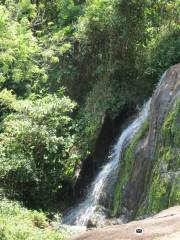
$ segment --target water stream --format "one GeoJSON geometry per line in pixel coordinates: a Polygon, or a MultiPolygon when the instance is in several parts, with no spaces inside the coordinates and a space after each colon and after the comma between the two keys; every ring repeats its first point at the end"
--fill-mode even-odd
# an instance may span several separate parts
{"type": "Polygon", "coordinates": [[[109,161],[102,168],[92,183],[90,187],[87,192],[85,199],[72,209],[63,217],[62,222],[63,224],[72,225],[82,226],[86,226],[89,220],[96,214],[102,194],[108,189],[108,185],[113,185],[118,176],[120,163],[124,147],[130,142],[133,137],[140,129],[148,117],[149,113],[150,105],[151,100],[149,100],[143,107],[136,118],[122,133],[119,137],[112,150],[112,152],[109,157],[109,161]]]}

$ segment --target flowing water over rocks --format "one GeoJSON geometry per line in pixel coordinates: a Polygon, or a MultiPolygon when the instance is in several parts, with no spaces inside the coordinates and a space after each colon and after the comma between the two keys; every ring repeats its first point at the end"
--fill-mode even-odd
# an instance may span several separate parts
{"type": "Polygon", "coordinates": [[[129,143],[134,136],[139,130],[146,120],[148,118],[151,100],[149,100],[143,107],[135,120],[123,131],[118,140],[114,146],[111,154],[110,154],[108,163],[104,165],[90,187],[85,198],[85,200],[80,203],[74,208],[67,213],[62,219],[62,223],[68,225],[75,225],[80,226],[95,225],[102,226],[106,220],[107,214],[105,208],[102,206],[100,206],[101,199],[107,191],[112,191],[113,187],[118,175],[121,158],[124,147],[129,143]]]}

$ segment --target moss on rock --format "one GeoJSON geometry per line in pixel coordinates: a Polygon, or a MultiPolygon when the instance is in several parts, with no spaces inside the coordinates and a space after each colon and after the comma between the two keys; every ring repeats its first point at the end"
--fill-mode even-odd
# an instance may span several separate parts
{"type": "MultiPolygon", "coordinates": [[[[144,192],[139,206],[136,210],[136,217],[137,217],[158,212],[168,207],[180,204],[180,126],[179,128],[180,120],[180,100],[176,100],[172,105],[169,112],[165,118],[163,123],[157,131],[157,135],[155,152],[151,166],[147,172],[146,178],[148,183],[144,192]]],[[[124,193],[127,185],[132,175],[133,167],[136,161],[136,151],[138,146],[147,134],[149,127],[148,120],[142,127],[140,131],[136,135],[131,143],[124,152],[123,157],[121,162],[121,166],[119,176],[119,180],[116,186],[114,194],[114,199],[112,209],[112,215],[115,216],[122,214],[124,193]]]]}
{"type": "Polygon", "coordinates": [[[121,213],[122,204],[123,194],[124,190],[129,179],[131,175],[131,174],[135,159],[136,159],[135,155],[135,151],[137,146],[139,142],[146,134],[149,128],[149,124],[148,120],[147,120],[139,131],[135,136],[133,140],[126,149],[123,155],[124,155],[122,159],[119,177],[119,180],[117,184],[115,189],[113,202],[112,213],[113,216],[118,215],[121,213]]]}
{"type": "Polygon", "coordinates": [[[180,100],[176,100],[176,101],[165,119],[163,124],[158,134],[158,138],[156,148],[154,161],[153,168],[149,185],[149,189],[146,196],[145,200],[142,204],[138,211],[138,216],[146,214],[159,212],[160,210],[176,205],[180,204],[180,129],[179,125],[180,121],[180,100]]]}

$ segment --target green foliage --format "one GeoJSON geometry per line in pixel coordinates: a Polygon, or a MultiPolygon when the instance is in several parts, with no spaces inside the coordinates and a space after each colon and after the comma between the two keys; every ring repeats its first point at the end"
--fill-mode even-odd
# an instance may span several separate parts
{"type": "Polygon", "coordinates": [[[0,37],[0,47],[1,51],[0,60],[0,88],[3,89],[5,87],[9,89],[13,89],[18,95],[27,96],[33,92],[40,93],[42,88],[49,89],[54,92],[58,90],[65,83],[69,84],[68,80],[74,76],[74,67],[72,63],[73,61],[69,56],[73,54],[72,45],[72,36],[74,29],[74,22],[79,15],[81,10],[80,6],[76,6],[72,0],[66,1],[63,0],[59,1],[39,1],[39,4],[32,4],[30,0],[21,0],[16,3],[13,1],[6,1],[5,5],[0,5],[0,28],[1,32],[0,37]]]}
{"type": "Polygon", "coordinates": [[[123,101],[123,96],[119,96],[119,98],[118,98],[119,93],[114,92],[114,90],[109,80],[107,79],[106,81],[104,80],[97,82],[86,98],[86,101],[84,105],[81,109],[77,118],[77,130],[78,136],[77,136],[82,154],[87,154],[89,150],[92,150],[96,142],[99,131],[104,120],[105,114],[107,112],[112,115],[115,115],[118,108],[120,107],[116,105],[121,105],[123,101]],[[119,100],[117,103],[117,97],[119,100]],[[81,139],[83,139],[83,142],[81,142],[81,139]]]}
{"type": "Polygon", "coordinates": [[[13,19],[13,14],[4,6],[0,5],[0,47],[1,51],[0,58],[0,87],[1,89],[5,87],[15,90],[17,94],[21,95],[25,95],[33,90],[37,92],[39,82],[43,82],[47,80],[47,76],[46,71],[42,66],[42,59],[41,48],[38,44],[36,39],[30,29],[30,23],[26,15],[18,22],[16,18],[13,19]]]}
{"type": "Polygon", "coordinates": [[[18,203],[9,201],[5,199],[1,199],[0,204],[0,239],[3,240],[25,240],[29,239],[34,240],[61,240],[65,239],[67,235],[66,233],[62,231],[56,230],[49,224],[47,218],[44,213],[35,211],[28,210],[23,207],[18,203]]]}
{"type": "Polygon", "coordinates": [[[78,159],[74,145],[74,137],[71,128],[71,119],[70,115],[75,106],[75,103],[65,96],[49,95],[39,99],[38,98],[23,100],[18,100],[8,90],[3,90],[0,94],[0,102],[4,105],[6,104],[12,112],[6,116],[5,116],[1,125],[0,142],[0,180],[11,197],[17,197],[26,201],[31,200],[31,204],[38,205],[43,199],[44,205],[41,202],[41,208],[47,208],[48,201],[52,202],[56,200],[57,195],[60,191],[63,179],[66,178],[72,179],[75,165],[78,159]]]}
{"type": "Polygon", "coordinates": [[[73,93],[72,83],[76,75],[75,56],[74,57],[75,49],[75,40],[72,34],[75,32],[77,19],[82,12],[80,5],[76,5],[73,0],[67,0],[45,1],[41,0],[37,6],[38,12],[36,21],[32,23],[32,28],[36,27],[36,22],[38,22],[38,30],[34,30],[38,37],[39,42],[43,49],[42,53],[44,61],[44,65],[48,72],[49,80],[46,86],[51,92],[56,92],[58,88],[65,84],[66,90],[69,96],[76,100],[77,100],[73,93]],[[43,18],[45,23],[41,22],[43,18]],[[39,14],[42,17],[38,17],[39,14]]]}
{"type": "Polygon", "coordinates": [[[55,1],[47,0],[40,0],[38,1],[33,1],[31,2],[35,2],[37,7],[37,10],[43,19],[44,23],[42,22],[40,25],[41,28],[44,27],[43,24],[46,25],[51,25],[55,27],[56,25],[61,27],[61,28],[72,24],[77,18],[80,14],[81,10],[81,7],[80,6],[75,4],[75,1],[71,0],[53,0],[55,1]]]}
{"type": "MultiPolygon", "coordinates": [[[[91,42],[96,44],[99,43],[100,45],[101,40],[105,41],[105,31],[108,30],[108,25],[109,27],[111,21],[112,7],[112,3],[108,0],[92,0],[94,1],[89,1],[86,5],[85,10],[85,14],[81,18],[80,17],[78,22],[77,29],[76,37],[81,40],[83,39],[83,40],[82,44],[86,44],[91,42]]],[[[106,35],[107,39],[108,35],[106,35]]]]}
{"type": "Polygon", "coordinates": [[[178,26],[174,26],[170,31],[166,28],[161,30],[162,32],[160,38],[155,39],[151,42],[152,46],[150,46],[151,52],[148,57],[149,57],[148,62],[148,66],[145,71],[144,78],[148,81],[154,83],[156,83],[156,79],[160,79],[161,75],[171,66],[179,62],[180,56],[180,43],[179,34],[180,30],[179,30],[178,26]]]}

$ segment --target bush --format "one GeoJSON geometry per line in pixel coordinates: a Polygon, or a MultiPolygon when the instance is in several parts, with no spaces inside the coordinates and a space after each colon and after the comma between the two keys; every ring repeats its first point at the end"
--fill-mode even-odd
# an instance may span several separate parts
{"type": "Polygon", "coordinates": [[[55,230],[48,222],[46,217],[44,213],[35,211],[28,210],[20,205],[19,203],[6,200],[7,199],[1,199],[0,204],[0,239],[3,240],[39,240],[62,240],[66,238],[66,236],[65,232],[61,232],[60,230],[55,230]]]}
{"type": "Polygon", "coordinates": [[[76,105],[68,97],[55,95],[48,95],[40,99],[17,100],[9,91],[5,90],[0,93],[0,104],[8,107],[11,112],[4,117],[1,127],[0,138],[0,180],[9,196],[23,200],[36,207],[40,206],[47,209],[49,204],[56,200],[58,194],[60,194],[63,179],[72,179],[75,165],[78,159],[74,145],[74,136],[71,127],[71,119],[70,115],[76,105]]]}

